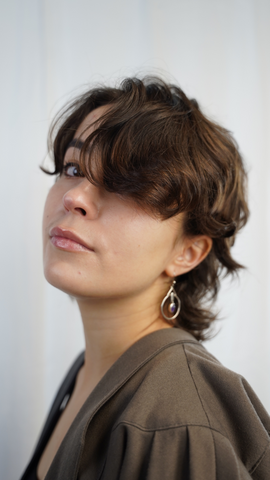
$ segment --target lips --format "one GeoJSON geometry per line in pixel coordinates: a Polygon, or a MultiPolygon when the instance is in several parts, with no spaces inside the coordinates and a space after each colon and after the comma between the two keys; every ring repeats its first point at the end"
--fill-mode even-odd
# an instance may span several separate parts
{"type": "Polygon", "coordinates": [[[53,245],[63,250],[72,251],[94,251],[94,249],[85,242],[77,235],[71,231],[58,227],[53,227],[49,233],[50,239],[53,245]]]}

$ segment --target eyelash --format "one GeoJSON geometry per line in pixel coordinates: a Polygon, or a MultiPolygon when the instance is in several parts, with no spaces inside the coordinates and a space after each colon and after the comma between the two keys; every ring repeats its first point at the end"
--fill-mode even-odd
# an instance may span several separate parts
{"type": "Polygon", "coordinates": [[[65,177],[69,178],[84,177],[84,176],[81,170],[80,169],[79,164],[75,162],[69,162],[64,165],[63,166],[63,173],[65,177]],[[67,172],[67,171],[69,167],[76,167],[77,169],[77,175],[69,175],[67,172]]]}

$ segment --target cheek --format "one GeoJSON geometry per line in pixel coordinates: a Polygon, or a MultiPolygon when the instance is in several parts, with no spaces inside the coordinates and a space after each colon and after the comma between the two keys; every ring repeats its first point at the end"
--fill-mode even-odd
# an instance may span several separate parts
{"type": "Polygon", "coordinates": [[[58,212],[63,210],[63,204],[62,200],[64,193],[58,186],[56,183],[50,190],[47,196],[44,207],[43,218],[43,231],[44,233],[48,229],[49,223],[53,221],[54,217],[58,214],[58,212]]]}
{"type": "Polygon", "coordinates": [[[165,266],[166,262],[173,247],[174,232],[171,232],[163,222],[158,222],[148,217],[144,219],[140,218],[131,222],[123,221],[118,221],[117,228],[111,236],[111,240],[110,259],[113,265],[117,262],[120,269],[126,270],[134,272],[139,271],[143,271],[151,268],[157,271],[162,270],[165,266]]]}
{"type": "Polygon", "coordinates": [[[50,258],[49,252],[51,252],[50,246],[49,233],[51,227],[57,223],[57,219],[62,215],[63,211],[63,207],[62,198],[63,196],[61,190],[54,185],[49,192],[46,199],[44,207],[43,216],[42,226],[43,246],[43,252],[44,268],[46,268],[46,264],[50,258]]]}
{"type": "Polygon", "coordinates": [[[46,199],[43,212],[43,223],[42,221],[43,235],[46,229],[48,220],[50,217],[50,210],[51,212],[50,203],[50,199],[49,197],[50,193],[49,193],[46,199]]]}

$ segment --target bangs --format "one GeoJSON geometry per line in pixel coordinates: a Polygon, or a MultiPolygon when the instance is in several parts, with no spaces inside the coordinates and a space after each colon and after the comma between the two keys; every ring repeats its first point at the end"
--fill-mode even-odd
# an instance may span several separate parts
{"type": "MultiPolygon", "coordinates": [[[[82,172],[90,182],[109,191],[133,198],[139,205],[154,215],[158,215],[165,219],[193,208],[195,196],[195,190],[192,180],[187,184],[187,162],[190,163],[189,169],[194,169],[188,157],[188,140],[187,129],[192,128],[188,120],[189,112],[176,112],[174,106],[164,108],[154,101],[150,106],[146,105],[138,111],[131,109],[127,110],[126,105],[109,105],[109,110],[90,126],[96,125],[96,129],[84,140],[80,150],[80,164],[82,172]],[[187,117],[185,122],[183,116],[187,117]]],[[[64,155],[59,163],[59,174],[63,169],[63,163],[64,155]]],[[[192,178],[192,171],[188,176],[192,178]]],[[[80,136],[77,142],[81,142],[80,136]]]]}

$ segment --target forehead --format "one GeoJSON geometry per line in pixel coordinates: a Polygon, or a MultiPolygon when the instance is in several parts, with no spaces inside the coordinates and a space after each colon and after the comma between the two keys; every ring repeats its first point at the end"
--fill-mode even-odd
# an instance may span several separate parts
{"type": "Polygon", "coordinates": [[[82,122],[77,129],[74,135],[74,138],[78,139],[78,138],[82,141],[83,141],[93,132],[96,127],[97,126],[92,124],[98,120],[108,109],[108,106],[106,105],[97,108],[89,113],[82,122]]]}

